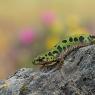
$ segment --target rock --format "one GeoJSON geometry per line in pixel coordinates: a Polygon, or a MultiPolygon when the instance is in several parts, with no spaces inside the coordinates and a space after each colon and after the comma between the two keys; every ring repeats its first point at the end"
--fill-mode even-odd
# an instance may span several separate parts
{"type": "Polygon", "coordinates": [[[41,71],[35,71],[31,69],[33,68],[23,68],[19,70],[13,75],[10,77],[5,81],[0,81],[0,95],[95,95],[95,45],[91,45],[91,46],[84,47],[73,51],[65,57],[64,64],[60,68],[55,70],[55,68],[50,70],[47,69],[47,72],[41,71]]]}

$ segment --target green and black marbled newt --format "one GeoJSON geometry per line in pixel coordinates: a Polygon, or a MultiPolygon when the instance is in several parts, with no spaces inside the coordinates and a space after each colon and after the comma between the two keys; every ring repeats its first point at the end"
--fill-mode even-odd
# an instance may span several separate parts
{"type": "Polygon", "coordinates": [[[34,65],[44,65],[42,66],[46,65],[45,66],[51,65],[57,62],[57,61],[61,61],[63,58],[64,60],[64,58],[66,54],[66,52],[70,51],[71,48],[74,48],[72,49],[79,47],[90,45],[95,43],[95,36],[93,35],[84,34],[82,35],[75,35],[68,37],[60,42],[56,45],[49,51],[43,54],[38,56],[35,58],[34,59],[32,62],[34,65]],[[61,53],[63,55],[64,56],[60,57],[61,53]]]}

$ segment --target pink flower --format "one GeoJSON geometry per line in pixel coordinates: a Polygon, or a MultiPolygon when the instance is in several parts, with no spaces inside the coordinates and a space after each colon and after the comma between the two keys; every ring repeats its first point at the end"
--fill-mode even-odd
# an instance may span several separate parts
{"type": "Polygon", "coordinates": [[[26,45],[30,44],[34,41],[35,37],[35,32],[31,29],[33,28],[25,28],[21,30],[19,35],[19,39],[22,44],[26,45]]]}
{"type": "Polygon", "coordinates": [[[48,11],[44,12],[43,12],[41,16],[41,18],[44,24],[49,25],[50,25],[54,22],[55,18],[55,16],[54,12],[48,11]]]}

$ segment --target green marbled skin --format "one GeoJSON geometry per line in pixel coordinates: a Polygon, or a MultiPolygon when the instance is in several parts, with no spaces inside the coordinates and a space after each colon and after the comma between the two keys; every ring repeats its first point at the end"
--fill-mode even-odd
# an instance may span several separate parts
{"type": "Polygon", "coordinates": [[[86,34],[82,34],[84,35],[75,35],[68,37],[60,42],[56,45],[49,51],[43,54],[38,56],[35,58],[34,59],[32,62],[34,65],[46,65],[47,63],[47,65],[57,61],[57,59],[60,55],[61,53],[65,53],[65,51],[72,47],[80,45],[84,45],[84,46],[92,44],[94,44],[95,40],[95,36],[86,34]]]}

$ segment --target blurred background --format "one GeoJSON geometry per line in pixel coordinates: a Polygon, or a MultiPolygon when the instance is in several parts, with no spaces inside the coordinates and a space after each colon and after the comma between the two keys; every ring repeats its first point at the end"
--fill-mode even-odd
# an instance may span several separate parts
{"type": "Polygon", "coordinates": [[[94,12],[95,6],[95,0],[0,0],[0,79],[5,79],[10,75],[14,73],[17,69],[24,67],[33,67],[33,66],[31,62],[33,58],[42,53],[49,50],[50,49],[57,43],[65,37],[70,35],[79,34],[95,34],[95,10],[94,12]]]}

